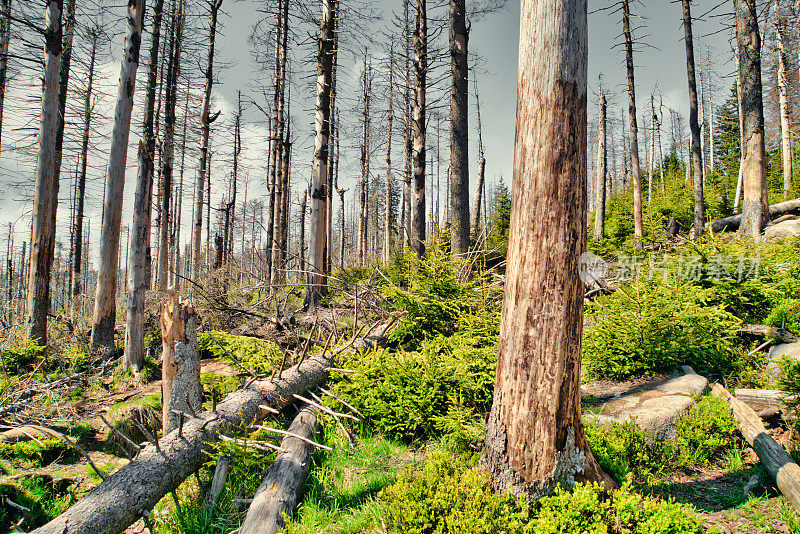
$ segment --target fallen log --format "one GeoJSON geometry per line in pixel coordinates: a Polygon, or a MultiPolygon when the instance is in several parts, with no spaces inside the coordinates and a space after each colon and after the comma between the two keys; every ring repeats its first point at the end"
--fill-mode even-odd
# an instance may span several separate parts
{"type": "Polygon", "coordinates": [[[771,412],[776,411],[782,411],[786,409],[786,401],[792,397],[787,392],[776,390],[750,389],[741,388],[735,390],[734,394],[737,399],[745,403],[757,413],[767,410],[771,412]]]}
{"type": "Polygon", "coordinates": [[[148,445],[129,463],[108,477],[90,493],[58,517],[33,532],[41,534],[119,534],[146,512],[152,509],[161,498],[178,487],[185,479],[200,468],[205,460],[208,443],[219,441],[220,432],[256,422],[265,411],[259,411],[259,405],[266,405],[279,410],[294,402],[293,395],[322,385],[327,378],[326,369],[331,365],[333,354],[315,356],[298,365],[284,371],[281,377],[274,380],[254,381],[246,387],[231,393],[217,408],[216,412],[208,410],[186,421],[179,437],[179,430],[175,430],[160,440],[159,450],[152,444],[148,445]]]}
{"type": "Polygon", "coordinates": [[[737,427],[747,442],[752,446],[762,463],[784,497],[796,510],[800,510],[800,468],[782,446],[775,441],[767,432],[759,416],[746,404],[732,395],[721,385],[715,384],[712,389],[712,395],[728,402],[733,413],[737,427]]]}
{"type": "Polygon", "coordinates": [[[293,512],[306,479],[311,452],[314,446],[311,439],[316,425],[316,415],[312,406],[304,402],[290,425],[289,430],[281,442],[282,451],[277,454],[275,461],[267,471],[248,510],[244,523],[239,530],[239,534],[273,534],[285,526],[285,518],[293,512]]]}
{"type": "Polygon", "coordinates": [[[779,340],[783,343],[792,343],[800,341],[800,338],[785,328],[775,327],[766,325],[750,324],[743,324],[739,330],[740,333],[761,336],[765,336],[775,338],[779,340]]]}
{"type": "MultiPolygon", "coordinates": [[[[728,230],[732,231],[738,229],[741,221],[741,214],[735,215],[715,220],[708,223],[707,226],[713,233],[717,233],[728,230]]],[[[773,205],[769,207],[770,218],[782,215],[796,211],[800,211],[800,199],[795,199],[773,205]]]]}

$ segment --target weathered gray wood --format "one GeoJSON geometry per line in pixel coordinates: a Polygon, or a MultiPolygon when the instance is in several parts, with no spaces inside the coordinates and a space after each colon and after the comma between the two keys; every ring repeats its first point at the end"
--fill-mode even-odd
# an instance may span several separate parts
{"type": "Polygon", "coordinates": [[[739,330],[740,333],[774,337],[785,343],[792,343],[800,341],[800,338],[788,330],[782,328],[765,325],[749,324],[744,324],[739,330]]]}
{"type": "Polygon", "coordinates": [[[316,415],[312,406],[304,403],[290,425],[289,432],[295,436],[287,434],[281,442],[282,451],[277,454],[275,461],[267,471],[253,499],[244,522],[239,531],[240,534],[273,534],[285,525],[285,517],[293,512],[304,484],[313,445],[305,440],[311,440],[316,426],[316,415]]]}
{"type": "Polygon", "coordinates": [[[151,444],[146,447],[128,464],[106,478],[99,486],[61,515],[33,532],[37,534],[118,534],[139,518],[143,512],[151,510],[161,498],[178,487],[186,478],[200,468],[206,457],[207,444],[217,441],[221,432],[257,421],[259,417],[259,405],[263,404],[279,410],[294,402],[293,394],[320,386],[327,378],[326,370],[331,364],[330,358],[319,355],[310,358],[299,365],[283,371],[280,378],[255,382],[229,395],[217,408],[216,413],[208,410],[185,422],[181,438],[175,430],[160,440],[160,452],[151,444]]]}
{"type": "Polygon", "coordinates": [[[785,391],[775,390],[752,389],[744,388],[738,388],[734,393],[737,399],[743,402],[756,412],[761,412],[765,410],[774,411],[781,411],[786,409],[786,401],[792,396],[785,391]]]}
{"type": "Polygon", "coordinates": [[[792,458],[781,445],[776,442],[767,432],[759,416],[746,404],[732,395],[721,385],[715,384],[712,388],[712,394],[727,401],[731,408],[736,421],[737,427],[745,439],[753,448],[764,466],[785,498],[796,510],[800,510],[800,466],[793,462],[792,458]]]}
{"type": "MultiPolygon", "coordinates": [[[[715,234],[726,230],[731,231],[738,229],[741,221],[741,214],[739,214],[711,221],[708,225],[715,234]]],[[[800,211],[800,198],[791,200],[775,204],[769,207],[770,218],[794,212],[800,211]]]]}
{"type": "Polygon", "coordinates": [[[468,62],[468,47],[469,33],[466,23],[466,0],[449,0],[449,38],[451,66],[450,117],[451,126],[450,147],[450,210],[451,250],[454,255],[466,255],[469,250],[470,224],[469,201],[469,161],[468,130],[469,96],[468,79],[469,75],[468,62]]]}
{"type": "Polygon", "coordinates": [[[212,481],[211,487],[208,494],[206,502],[206,509],[210,511],[214,509],[225,487],[228,476],[230,465],[230,459],[226,456],[221,456],[217,463],[212,481]]]}
{"type": "Polygon", "coordinates": [[[414,77],[413,90],[414,95],[412,111],[412,138],[413,200],[413,210],[411,216],[411,247],[420,257],[424,254],[426,237],[426,205],[425,196],[426,164],[426,79],[428,66],[427,25],[427,0],[414,0],[414,21],[413,44],[414,49],[413,64],[414,77]]]}
{"type": "Polygon", "coordinates": [[[196,336],[197,316],[192,307],[178,298],[173,294],[168,301],[161,304],[160,323],[162,338],[162,388],[163,408],[162,423],[165,435],[178,427],[180,416],[176,411],[192,414],[199,412],[202,405],[202,387],[200,381],[200,365],[196,336]]]}
{"type": "Polygon", "coordinates": [[[642,196],[638,143],[638,131],[636,107],[632,33],[630,27],[630,11],[629,0],[622,0],[623,12],[623,31],[626,49],[626,65],[628,92],[628,110],[630,130],[630,144],[631,174],[633,185],[634,223],[635,239],[637,248],[641,248],[643,237],[642,196]]]}
{"type": "Polygon", "coordinates": [[[691,135],[691,158],[694,177],[694,227],[695,235],[699,236],[703,232],[705,220],[705,210],[703,192],[703,184],[704,174],[702,160],[701,144],[703,139],[698,121],[698,102],[695,76],[694,53],[692,29],[692,19],[689,0],[682,0],[685,40],[688,86],[690,105],[689,123],[691,135]]]}

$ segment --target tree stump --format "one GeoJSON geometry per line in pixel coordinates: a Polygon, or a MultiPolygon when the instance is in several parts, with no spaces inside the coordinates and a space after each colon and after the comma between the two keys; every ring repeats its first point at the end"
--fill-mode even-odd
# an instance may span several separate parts
{"type": "Polygon", "coordinates": [[[164,436],[179,426],[181,416],[177,412],[182,412],[188,415],[199,413],[202,405],[202,390],[200,382],[200,367],[196,335],[197,317],[191,305],[182,301],[172,293],[168,301],[161,303],[160,320],[162,339],[162,415],[164,436]]]}

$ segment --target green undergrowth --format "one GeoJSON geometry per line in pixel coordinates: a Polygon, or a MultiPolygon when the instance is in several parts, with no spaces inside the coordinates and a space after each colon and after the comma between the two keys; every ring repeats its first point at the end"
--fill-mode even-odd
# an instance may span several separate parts
{"type": "Polygon", "coordinates": [[[508,493],[496,494],[488,474],[475,465],[477,457],[452,455],[439,451],[433,453],[421,468],[406,468],[400,472],[397,483],[380,493],[384,504],[385,522],[390,532],[409,534],[441,534],[469,532],[475,534],[533,533],[538,534],[575,533],[598,534],[614,533],[647,534],[665,533],[688,534],[705,532],[701,521],[691,506],[639,495],[627,483],[610,497],[598,486],[593,484],[579,484],[569,491],[559,487],[552,496],[542,498],[532,506],[508,493]]]}
{"type": "Polygon", "coordinates": [[[226,362],[240,371],[239,365],[232,359],[231,355],[243,365],[256,374],[269,374],[281,362],[282,354],[279,349],[274,343],[257,338],[246,336],[238,336],[222,331],[199,332],[197,337],[199,354],[203,358],[216,358],[226,362]]]}
{"type": "MultiPolygon", "coordinates": [[[[0,485],[0,501],[4,502],[0,509],[0,531],[12,533],[12,525],[17,525],[25,532],[42,525],[64,512],[78,499],[71,491],[66,491],[62,488],[54,488],[52,478],[36,475],[28,475],[0,485]],[[16,504],[28,508],[27,512],[14,508],[4,500],[9,499],[16,504]]],[[[13,531],[20,531],[16,527],[13,531]]]]}

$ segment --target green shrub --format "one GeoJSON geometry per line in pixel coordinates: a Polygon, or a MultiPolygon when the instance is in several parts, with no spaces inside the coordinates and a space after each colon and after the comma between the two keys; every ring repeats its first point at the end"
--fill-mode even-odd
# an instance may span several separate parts
{"type": "Polygon", "coordinates": [[[705,396],[695,405],[677,422],[677,436],[675,443],[677,454],[677,463],[681,466],[690,466],[705,463],[722,453],[735,447],[738,443],[735,422],[728,405],[724,400],[709,396],[705,396]]]}
{"type": "Polygon", "coordinates": [[[628,422],[620,424],[613,424],[602,428],[592,423],[585,424],[585,433],[592,452],[599,465],[621,485],[631,475],[636,483],[649,483],[655,477],[661,474],[664,468],[663,458],[659,450],[655,449],[648,443],[645,433],[632,422],[628,422]]]}
{"type": "Polygon", "coordinates": [[[67,362],[68,372],[71,374],[79,373],[87,370],[90,366],[91,362],[89,354],[88,346],[81,344],[73,344],[66,348],[62,354],[61,358],[67,362]]]}
{"type": "Polygon", "coordinates": [[[691,365],[700,372],[714,371],[723,373],[730,370],[732,362],[732,347],[741,322],[720,304],[708,304],[710,290],[677,279],[665,281],[659,276],[649,280],[642,279],[621,285],[615,293],[597,298],[588,308],[589,325],[584,334],[584,354],[585,370],[588,377],[621,379],[636,375],[670,371],[682,364],[691,365]]]}
{"type": "Polygon", "coordinates": [[[25,518],[21,525],[26,531],[44,524],[64,512],[77,500],[72,492],[59,492],[52,486],[52,480],[48,477],[36,475],[29,475],[4,484],[0,484],[0,502],[4,502],[6,497],[16,503],[29,509],[29,512],[22,512],[5,505],[0,507],[0,531],[11,532],[12,523],[16,523],[21,516],[25,518]]]}
{"type": "Polygon", "coordinates": [[[209,407],[213,404],[213,399],[220,401],[226,397],[230,393],[236,390],[240,386],[242,381],[239,377],[223,375],[216,373],[205,373],[201,375],[201,382],[204,392],[204,397],[208,400],[203,404],[209,407]]]}
{"type": "Polygon", "coordinates": [[[409,534],[445,534],[449,533],[496,534],[521,532],[530,520],[527,506],[509,494],[496,495],[488,475],[474,465],[474,459],[448,455],[438,451],[428,458],[420,473],[408,468],[401,471],[395,484],[381,491],[379,496],[384,502],[387,525],[394,532],[409,534]]]}
{"type": "Polygon", "coordinates": [[[11,346],[3,351],[2,356],[3,364],[9,373],[20,374],[33,369],[44,356],[45,348],[35,340],[25,342],[21,342],[11,346]]]}
{"type": "Polygon", "coordinates": [[[58,460],[63,462],[74,461],[78,456],[73,450],[69,448],[58,438],[41,438],[37,440],[25,441],[14,443],[0,443],[0,458],[9,461],[15,466],[27,469],[48,465],[58,460]]]}
{"type": "Polygon", "coordinates": [[[769,325],[779,327],[783,327],[789,330],[796,335],[800,335],[800,299],[796,298],[791,298],[780,302],[772,309],[765,322],[769,325]]]}
{"type": "Polygon", "coordinates": [[[279,349],[274,343],[249,336],[238,336],[222,331],[200,332],[197,337],[199,351],[201,358],[216,358],[228,362],[239,370],[239,367],[225,351],[231,354],[243,365],[257,374],[269,374],[281,362],[282,354],[279,349]]]}

